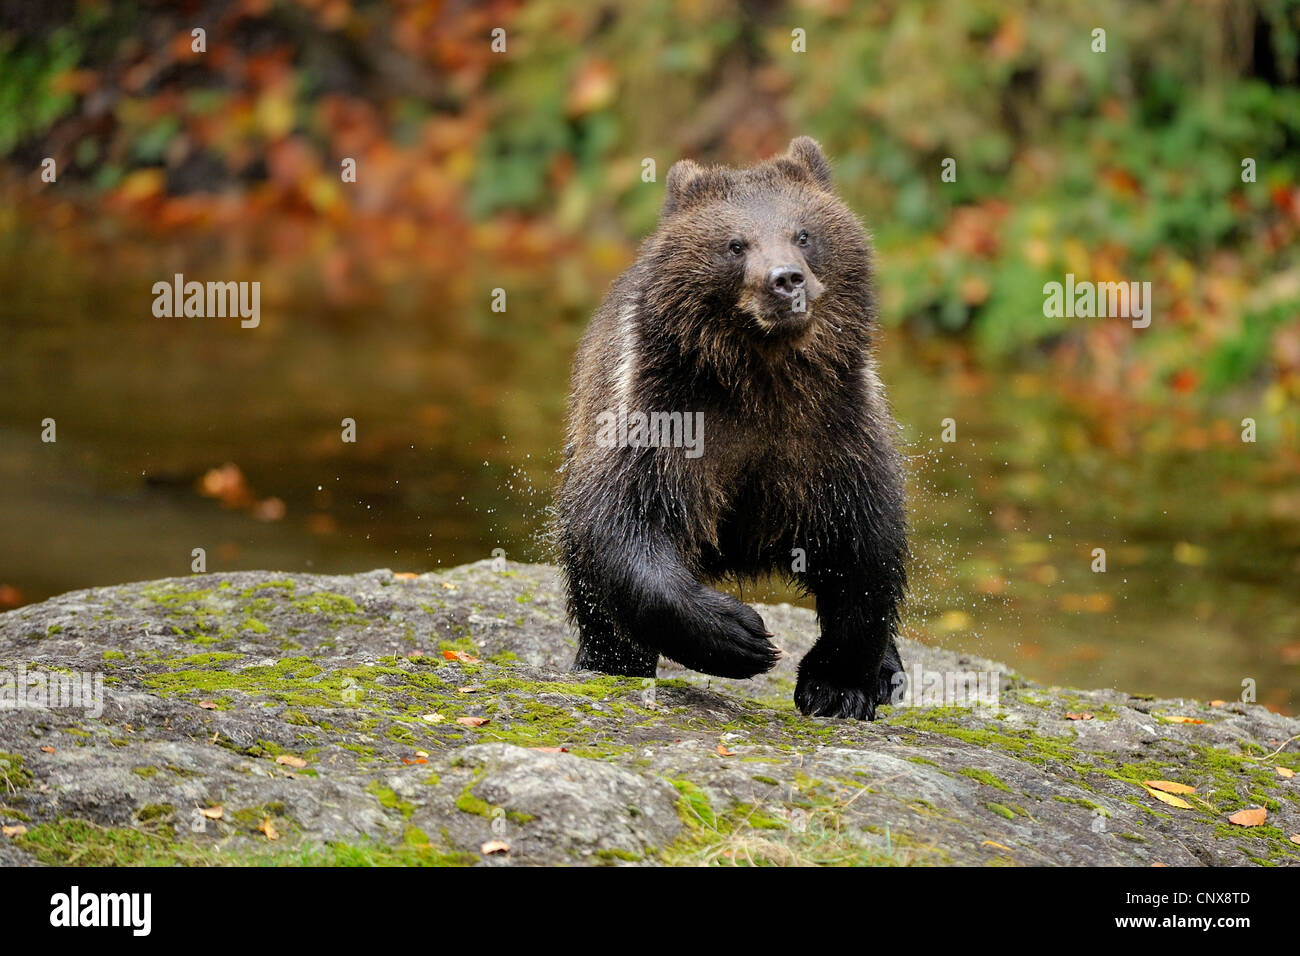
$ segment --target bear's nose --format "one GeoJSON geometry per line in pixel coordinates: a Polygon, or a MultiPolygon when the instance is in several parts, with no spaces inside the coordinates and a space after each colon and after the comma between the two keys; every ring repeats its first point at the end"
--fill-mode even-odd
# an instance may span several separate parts
{"type": "Polygon", "coordinates": [[[793,297],[798,289],[804,288],[805,282],[805,275],[797,266],[786,265],[773,268],[770,272],[768,278],[768,287],[771,292],[786,297],[793,297]]]}

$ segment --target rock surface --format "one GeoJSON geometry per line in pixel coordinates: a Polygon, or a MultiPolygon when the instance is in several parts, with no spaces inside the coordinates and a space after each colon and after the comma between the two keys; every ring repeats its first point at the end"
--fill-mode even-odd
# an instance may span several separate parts
{"type": "Polygon", "coordinates": [[[1002,671],[995,707],[894,706],[873,724],[801,717],[791,703],[795,665],[816,634],[812,613],[785,605],[758,608],[787,655],[772,673],[750,682],[709,679],[666,664],[656,682],[568,672],[573,649],[554,568],[485,562],[435,574],[323,576],[253,572],[205,575],[81,591],[0,615],[0,707],[12,702],[21,667],[31,676],[101,674],[102,710],[62,707],[0,709],[0,866],[45,863],[575,864],[1297,864],[1300,860],[1300,782],[1283,774],[1300,766],[1300,722],[1249,704],[1218,705],[1042,687],[988,662],[912,643],[902,645],[906,665],[931,673],[1002,671]],[[1141,784],[1148,779],[1186,784],[1185,808],[1161,802],[1141,784]],[[1263,826],[1240,827],[1228,816],[1256,806],[1267,811],[1263,826]]]}

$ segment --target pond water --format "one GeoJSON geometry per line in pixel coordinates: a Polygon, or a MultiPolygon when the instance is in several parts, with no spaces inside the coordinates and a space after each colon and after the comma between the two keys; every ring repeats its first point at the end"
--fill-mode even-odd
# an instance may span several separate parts
{"type": "MultiPolygon", "coordinates": [[[[395,277],[377,295],[341,297],[307,271],[280,270],[246,257],[242,266],[204,268],[204,248],[173,242],[103,255],[79,254],[11,222],[0,234],[0,594],[7,607],[83,587],[190,573],[192,549],[205,548],[208,570],[358,571],[378,567],[417,571],[487,558],[500,547],[511,561],[546,559],[544,532],[562,430],[569,361],[590,309],[622,263],[615,257],[592,272],[539,279],[535,269],[477,282],[482,272],[438,282],[395,277]],[[263,281],[261,325],[246,331],[233,319],[159,319],[152,316],[152,284],[181,270],[189,277],[263,281]],[[500,283],[511,290],[506,314],[491,312],[487,290],[500,283]],[[341,441],[344,418],[356,421],[356,443],[341,441]],[[57,442],[42,442],[42,422],[54,418],[57,442]]],[[[1030,677],[1054,683],[1229,700],[1251,679],[1262,702],[1295,713],[1300,662],[1300,493],[1293,471],[1237,438],[1234,426],[1184,410],[1157,412],[1062,384],[1047,366],[980,368],[958,343],[894,330],[885,335],[880,362],[910,460],[914,561],[905,625],[910,636],[996,658],[1030,677]],[[1093,572],[1095,548],[1106,549],[1106,571],[1093,572]],[[941,440],[945,418],[954,419],[955,441],[941,440]]],[[[744,591],[748,600],[798,600],[774,584],[744,591]]]]}

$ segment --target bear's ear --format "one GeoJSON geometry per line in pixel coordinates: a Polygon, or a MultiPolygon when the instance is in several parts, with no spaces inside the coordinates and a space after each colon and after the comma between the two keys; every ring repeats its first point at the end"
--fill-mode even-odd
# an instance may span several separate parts
{"type": "Polygon", "coordinates": [[[814,182],[827,190],[832,186],[830,165],[819,144],[812,138],[805,136],[800,136],[791,141],[787,153],[788,158],[808,170],[814,182]]]}
{"type": "Polygon", "coordinates": [[[686,204],[688,187],[703,171],[699,165],[690,159],[683,159],[673,164],[666,177],[666,195],[661,215],[666,216],[681,208],[686,204]]]}

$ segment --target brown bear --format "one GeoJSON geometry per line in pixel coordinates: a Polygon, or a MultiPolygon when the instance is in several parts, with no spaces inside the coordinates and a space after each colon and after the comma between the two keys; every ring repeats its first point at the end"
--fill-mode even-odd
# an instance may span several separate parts
{"type": "Polygon", "coordinates": [[[631,268],[616,281],[581,342],[574,366],[565,457],[557,502],[558,540],[572,621],[580,634],[575,668],[652,678],[661,654],[693,670],[741,679],[769,670],[780,656],[760,616],[743,602],[702,582],[751,579],[777,571],[815,597],[821,636],[800,664],[794,699],[803,714],[873,719],[902,666],[894,638],[905,588],[906,532],[902,461],[893,439],[896,430],[872,356],[876,327],[871,255],[864,227],[834,193],[829,164],[817,142],[800,136],[783,155],[740,171],[681,160],[669,170],[660,222],[631,268]]]}

